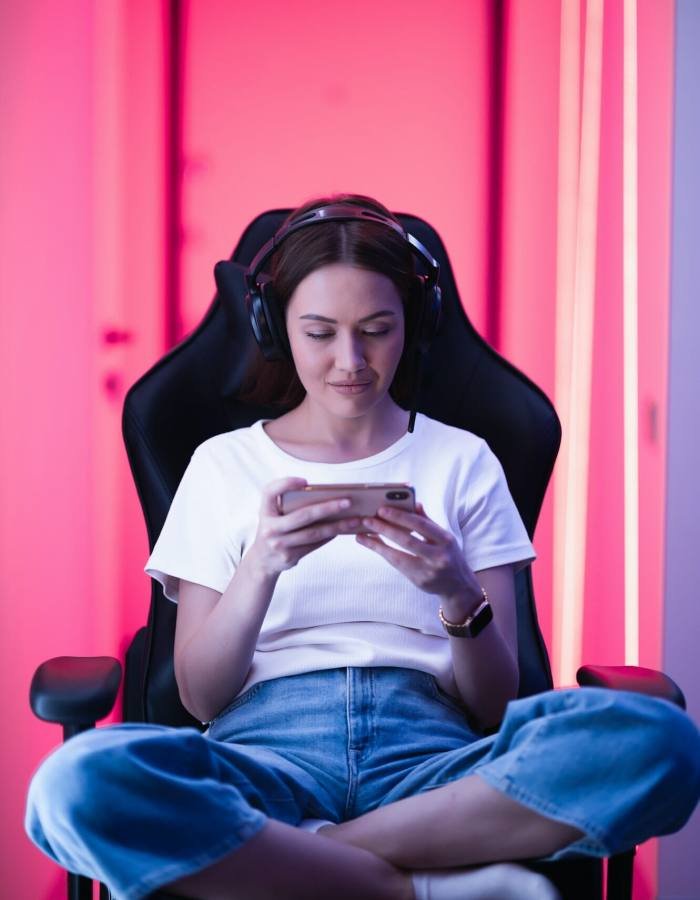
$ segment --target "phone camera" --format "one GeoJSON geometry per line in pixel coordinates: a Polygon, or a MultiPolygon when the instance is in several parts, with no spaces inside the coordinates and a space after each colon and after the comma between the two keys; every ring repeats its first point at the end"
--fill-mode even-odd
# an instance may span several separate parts
{"type": "Polygon", "coordinates": [[[398,490],[387,492],[386,497],[387,500],[403,500],[408,499],[409,495],[407,491],[398,490]]]}

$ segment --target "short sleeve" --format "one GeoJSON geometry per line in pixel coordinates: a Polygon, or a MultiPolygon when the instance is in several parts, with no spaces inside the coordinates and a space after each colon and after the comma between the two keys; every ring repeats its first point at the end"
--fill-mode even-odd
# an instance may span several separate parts
{"type": "Polygon", "coordinates": [[[513,563],[515,573],[537,558],[536,554],[508,487],[501,463],[483,440],[470,474],[467,495],[466,514],[460,523],[466,559],[473,571],[513,563]]]}
{"type": "Polygon", "coordinates": [[[161,583],[165,597],[177,603],[181,578],[212,588],[222,594],[227,589],[241,556],[240,548],[233,541],[230,519],[225,502],[227,489],[221,472],[212,456],[201,445],[195,451],[176,491],[162,529],[144,569],[147,574],[161,583]]]}

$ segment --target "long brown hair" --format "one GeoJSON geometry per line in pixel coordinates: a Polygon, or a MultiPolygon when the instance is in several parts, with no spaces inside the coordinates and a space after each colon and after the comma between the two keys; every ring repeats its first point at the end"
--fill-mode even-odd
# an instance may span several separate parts
{"type": "MultiPolygon", "coordinates": [[[[383,274],[392,280],[401,298],[404,312],[405,332],[404,349],[388,393],[401,406],[408,406],[412,381],[412,367],[411,338],[417,314],[415,265],[413,255],[405,239],[391,228],[370,220],[346,221],[331,221],[298,230],[286,238],[270,259],[269,271],[283,322],[288,303],[295,289],[309,274],[325,265],[341,262],[383,274]]],[[[245,402],[289,409],[296,407],[306,394],[291,360],[267,362],[257,345],[238,397],[245,402]]],[[[396,217],[382,204],[370,197],[358,194],[337,194],[309,200],[291,213],[284,221],[283,226],[310,210],[333,204],[345,204],[369,208],[397,221],[396,217]]]]}

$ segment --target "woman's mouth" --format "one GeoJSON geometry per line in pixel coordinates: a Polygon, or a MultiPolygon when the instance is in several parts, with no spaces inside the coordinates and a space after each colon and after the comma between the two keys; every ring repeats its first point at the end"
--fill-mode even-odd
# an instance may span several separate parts
{"type": "Polygon", "coordinates": [[[369,389],[371,385],[371,382],[348,382],[344,383],[330,383],[328,384],[341,394],[359,394],[369,389]]]}

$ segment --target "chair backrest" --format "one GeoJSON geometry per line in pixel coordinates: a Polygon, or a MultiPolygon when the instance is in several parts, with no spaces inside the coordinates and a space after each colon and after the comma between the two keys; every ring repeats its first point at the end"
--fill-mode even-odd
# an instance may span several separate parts
{"type": "MultiPolygon", "coordinates": [[[[133,385],[126,396],[123,414],[123,431],[128,457],[146,522],[150,547],[154,547],[178,484],[195,448],[209,437],[279,414],[270,408],[242,404],[236,396],[254,340],[243,304],[236,308],[225,307],[216,295],[199,326],[133,385]]],[[[483,436],[502,463],[509,486],[527,530],[532,537],[560,443],[560,424],[551,402],[538,387],[485,343],[471,325],[460,301],[447,253],[438,234],[428,223],[412,215],[398,215],[405,228],[417,237],[440,263],[443,304],[442,323],[426,364],[418,409],[431,417],[483,436]]],[[[164,597],[160,585],[153,580],[148,623],[133,642],[127,657],[125,718],[176,725],[198,725],[180,703],[172,665],[176,606],[164,597]]],[[[551,672],[534,605],[531,571],[529,566],[516,576],[521,697],[552,687],[551,672]]],[[[230,258],[246,266],[291,210],[283,209],[263,213],[249,224],[230,258]]]]}

